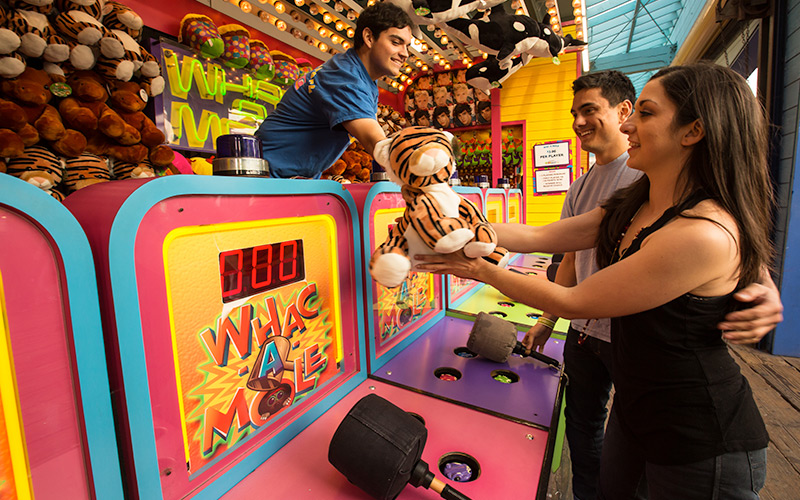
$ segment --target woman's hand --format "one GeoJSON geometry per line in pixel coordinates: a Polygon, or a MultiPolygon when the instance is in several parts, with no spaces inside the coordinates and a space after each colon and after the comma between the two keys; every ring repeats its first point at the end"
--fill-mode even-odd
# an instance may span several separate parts
{"type": "Polygon", "coordinates": [[[413,256],[417,263],[417,268],[424,271],[439,274],[450,274],[462,278],[483,281],[484,271],[487,266],[495,267],[490,263],[481,258],[470,258],[464,255],[463,250],[459,250],[450,254],[419,254],[413,256]]]}

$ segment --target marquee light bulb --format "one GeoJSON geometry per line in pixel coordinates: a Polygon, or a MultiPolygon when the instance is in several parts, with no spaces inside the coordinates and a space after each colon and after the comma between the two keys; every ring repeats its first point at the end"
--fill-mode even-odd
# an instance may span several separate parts
{"type": "Polygon", "coordinates": [[[277,12],[281,14],[285,12],[286,7],[285,6],[282,2],[277,1],[274,3],[274,7],[277,12]]]}
{"type": "Polygon", "coordinates": [[[245,13],[250,13],[252,10],[252,5],[249,1],[245,0],[242,0],[239,4],[240,9],[245,13]]]}
{"type": "Polygon", "coordinates": [[[325,12],[325,13],[323,16],[323,21],[327,24],[331,23],[333,21],[333,17],[329,12],[325,12]]]}

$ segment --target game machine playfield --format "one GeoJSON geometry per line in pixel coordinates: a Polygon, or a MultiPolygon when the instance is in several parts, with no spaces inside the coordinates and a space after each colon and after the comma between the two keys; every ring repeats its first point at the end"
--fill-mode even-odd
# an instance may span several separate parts
{"type": "MultiPolygon", "coordinates": [[[[557,433],[556,425],[564,382],[559,368],[562,346],[560,341],[550,341],[545,350],[554,365],[508,352],[502,362],[491,361],[484,356],[477,356],[466,347],[477,328],[477,316],[448,310],[443,291],[446,281],[435,275],[412,271],[399,287],[387,288],[373,280],[365,269],[368,342],[371,379],[425,395],[434,401],[447,403],[450,415],[468,408],[464,421],[444,422],[437,414],[427,411],[422,415],[430,427],[429,438],[434,435],[434,427],[470,437],[444,441],[458,446],[457,453],[475,474],[457,488],[472,498],[506,497],[491,490],[490,485],[516,484],[518,489],[508,497],[534,497],[545,494],[557,433]],[[478,418],[489,421],[492,437],[502,439],[524,436],[531,446],[520,448],[521,456],[509,451],[508,456],[521,457],[527,465],[518,472],[524,480],[509,478],[500,482],[499,468],[506,468],[501,458],[476,435],[470,434],[478,418]]],[[[363,205],[364,262],[386,238],[387,227],[403,213],[404,205],[399,195],[389,202],[389,193],[397,191],[390,183],[377,183],[371,190],[363,205]]],[[[483,195],[478,188],[456,187],[455,191],[483,209],[483,195]]],[[[435,463],[446,464],[451,457],[446,454],[436,457],[435,463]]],[[[467,287],[481,288],[485,285],[470,282],[467,287]]]]}
{"type": "Polygon", "coordinates": [[[114,428],[92,255],[86,237],[73,216],[50,195],[28,183],[8,175],[0,175],[0,295],[0,499],[51,499],[68,497],[78,499],[121,498],[123,494],[114,428]]]}

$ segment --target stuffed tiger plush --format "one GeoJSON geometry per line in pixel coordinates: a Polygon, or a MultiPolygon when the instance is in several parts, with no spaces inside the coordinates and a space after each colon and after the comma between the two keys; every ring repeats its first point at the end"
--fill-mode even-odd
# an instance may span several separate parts
{"type": "Polygon", "coordinates": [[[9,159],[6,166],[8,175],[12,175],[43,190],[58,200],[63,201],[64,195],[55,188],[61,183],[64,172],[64,164],[62,159],[48,149],[42,146],[35,145],[26,148],[22,155],[9,159]]]}
{"type": "Polygon", "coordinates": [[[64,160],[65,170],[64,181],[69,193],[73,192],[93,184],[110,181],[111,179],[111,173],[107,158],[102,157],[86,152],[75,158],[68,158],[64,160]]]}
{"type": "Polygon", "coordinates": [[[508,251],[497,246],[497,235],[482,213],[475,205],[452,190],[448,183],[455,167],[454,154],[454,136],[448,132],[426,127],[409,127],[376,144],[374,159],[385,168],[390,179],[401,186],[401,192],[407,206],[401,219],[391,229],[387,239],[372,255],[369,266],[372,277],[383,286],[392,287],[401,285],[413,268],[409,255],[429,253],[450,253],[463,248],[465,254],[472,258],[482,257],[497,265],[505,266],[508,259],[508,251]]]}

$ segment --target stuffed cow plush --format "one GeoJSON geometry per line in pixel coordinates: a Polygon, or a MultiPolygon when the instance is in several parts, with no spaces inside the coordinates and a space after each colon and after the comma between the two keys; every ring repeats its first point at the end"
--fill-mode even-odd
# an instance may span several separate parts
{"type": "Polygon", "coordinates": [[[559,53],[568,46],[586,45],[582,41],[575,39],[570,35],[563,37],[552,31],[549,23],[550,15],[545,16],[544,22],[540,23],[528,16],[522,15],[508,14],[502,5],[493,6],[488,16],[477,19],[455,19],[447,22],[445,30],[464,43],[497,57],[501,69],[509,69],[512,65],[512,58],[521,54],[528,54],[535,57],[553,57],[555,62],[559,53]]]}
{"type": "Polygon", "coordinates": [[[455,167],[454,148],[454,136],[448,132],[426,127],[408,127],[389,138],[379,142],[375,149],[374,156],[377,162],[384,166],[390,179],[399,185],[407,206],[401,219],[390,230],[387,240],[376,249],[371,258],[369,267],[372,278],[385,287],[399,286],[413,269],[411,257],[418,254],[449,253],[462,249],[467,256],[473,258],[481,257],[503,267],[508,261],[508,251],[497,246],[497,235],[480,210],[471,202],[463,198],[449,186],[448,181],[455,167]]]}

